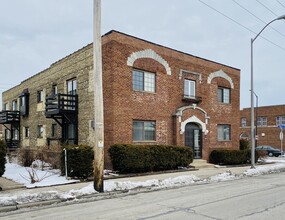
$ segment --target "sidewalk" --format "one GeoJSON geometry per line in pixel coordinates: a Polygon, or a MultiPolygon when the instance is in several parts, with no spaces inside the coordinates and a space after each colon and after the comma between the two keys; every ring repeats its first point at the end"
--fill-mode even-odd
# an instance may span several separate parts
{"type": "Polygon", "coordinates": [[[4,178],[0,178],[0,186],[4,186],[3,190],[0,194],[0,202],[5,200],[5,198],[16,198],[9,204],[4,203],[0,209],[0,213],[19,209],[54,204],[76,199],[95,199],[97,200],[107,198],[114,196],[123,196],[132,193],[144,192],[171,187],[176,187],[199,183],[208,183],[233,179],[239,179],[245,177],[245,172],[249,170],[254,171],[261,171],[259,175],[274,172],[285,172],[285,164],[271,163],[269,164],[256,165],[256,169],[250,169],[250,166],[219,167],[209,166],[204,168],[189,170],[182,170],[178,172],[162,173],[157,173],[146,175],[109,179],[104,181],[104,186],[120,186],[111,191],[107,191],[104,193],[98,193],[93,190],[93,182],[85,182],[62,185],[44,187],[28,189],[19,184],[13,184],[13,182],[4,178]],[[127,185],[131,185],[132,188],[123,188],[127,185]],[[12,184],[10,188],[5,186],[7,184],[12,184]],[[221,175],[220,179],[214,177],[221,175]],[[231,177],[226,179],[222,176],[231,177]],[[178,181],[182,178],[182,182],[178,181]],[[28,199],[24,199],[25,195],[28,199]],[[88,194],[83,192],[88,191],[88,194]]]}
{"type": "MultiPolygon", "coordinates": [[[[112,181],[121,182],[143,182],[154,179],[159,180],[163,180],[169,178],[174,178],[180,176],[189,175],[193,175],[201,179],[205,179],[219,174],[224,173],[230,170],[234,174],[239,175],[246,171],[246,170],[250,169],[250,166],[234,167],[223,167],[215,168],[214,165],[212,167],[208,167],[204,168],[189,170],[182,170],[175,172],[161,173],[157,173],[145,175],[141,175],[128,177],[116,178],[109,178],[103,181],[106,182],[112,181]]],[[[6,191],[8,193],[19,191],[24,191],[30,193],[36,193],[46,191],[56,190],[62,192],[68,192],[71,190],[77,190],[90,185],[93,181],[76,183],[62,185],[43,187],[34,188],[30,189],[25,188],[23,185],[19,184],[1,177],[0,180],[0,186],[2,186],[2,192],[6,191]]],[[[267,166],[265,165],[258,165],[261,166],[267,166]]]]}

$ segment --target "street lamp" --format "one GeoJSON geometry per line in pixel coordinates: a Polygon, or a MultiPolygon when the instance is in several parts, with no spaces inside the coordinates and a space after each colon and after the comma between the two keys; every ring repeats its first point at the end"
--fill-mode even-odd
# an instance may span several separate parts
{"type": "Polygon", "coordinates": [[[280,20],[285,19],[285,15],[283,15],[271,21],[263,27],[263,29],[255,36],[256,37],[251,39],[251,90],[250,88],[251,94],[251,168],[255,168],[255,144],[254,119],[254,97],[253,78],[253,44],[254,42],[264,29],[268,26],[273,22],[277,20],[280,20]]]}
{"type": "Polygon", "coordinates": [[[255,119],[256,117],[255,124],[256,122],[255,127],[255,136],[256,134],[255,139],[255,148],[257,146],[258,130],[257,132],[258,127],[257,123],[258,119],[258,95],[253,91],[254,94],[256,98],[256,104],[255,119]]]}

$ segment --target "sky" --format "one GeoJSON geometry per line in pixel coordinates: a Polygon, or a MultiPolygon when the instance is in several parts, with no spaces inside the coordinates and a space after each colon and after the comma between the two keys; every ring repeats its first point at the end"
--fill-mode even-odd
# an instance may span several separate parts
{"type": "MultiPolygon", "coordinates": [[[[176,0],[102,0],[101,17],[102,17],[101,30],[102,35],[111,30],[115,30],[162,45],[197,56],[240,69],[241,73],[240,108],[250,107],[250,42],[264,26],[272,20],[285,14],[285,0],[176,0]]],[[[93,41],[93,0],[6,0],[1,0],[0,15],[0,93],[20,83],[24,80],[47,68],[53,63],[62,58],[85,46],[93,41]]],[[[284,88],[285,52],[285,20],[278,20],[269,25],[254,42],[253,47],[254,91],[258,97],[258,106],[285,104],[284,88]]],[[[0,99],[0,107],[3,103],[0,99]]]]}

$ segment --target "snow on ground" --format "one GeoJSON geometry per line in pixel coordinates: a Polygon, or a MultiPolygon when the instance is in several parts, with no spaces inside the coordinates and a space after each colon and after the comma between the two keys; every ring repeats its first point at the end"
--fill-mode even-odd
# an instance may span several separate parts
{"type": "MultiPolygon", "coordinates": [[[[277,158],[274,160],[266,160],[266,163],[272,163],[271,165],[263,166],[258,166],[254,169],[249,169],[240,175],[236,175],[229,170],[224,173],[209,177],[205,179],[201,179],[194,175],[182,175],[177,177],[161,180],[153,179],[141,182],[122,181],[110,180],[104,182],[104,191],[108,192],[124,190],[131,190],[141,188],[161,189],[194,184],[209,183],[231,180],[238,179],[248,176],[256,176],[269,173],[285,171],[285,160],[278,160],[277,158]]],[[[14,205],[32,202],[44,201],[52,199],[75,199],[81,196],[97,193],[93,187],[93,183],[92,183],[81,189],[77,190],[73,189],[68,192],[62,192],[54,190],[52,191],[44,191],[37,193],[28,193],[25,191],[18,191],[10,193],[9,192],[0,194],[0,206],[14,205]]],[[[4,177],[11,179],[16,182],[21,183],[28,187],[49,186],[69,183],[75,180],[66,180],[65,177],[60,176],[58,170],[51,170],[45,171],[37,170],[37,175],[41,181],[33,184],[29,183],[28,172],[31,168],[25,168],[13,163],[7,163],[4,177]]]]}
{"type": "Polygon", "coordinates": [[[64,177],[60,175],[60,171],[58,170],[44,170],[33,168],[27,167],[23,167],[17,164],[13,163],[6,163],[5,168],[5,172],[3,176],[4,177],[11,180],[24,185],[28,188],[41,187],[46,186],[59,185],[71,183],[78,182],[77,180],[68,180],[64,177]],[[33,176],[33,178],[38,182],[32,183],[31,182],[31,176],[33,176]]]}

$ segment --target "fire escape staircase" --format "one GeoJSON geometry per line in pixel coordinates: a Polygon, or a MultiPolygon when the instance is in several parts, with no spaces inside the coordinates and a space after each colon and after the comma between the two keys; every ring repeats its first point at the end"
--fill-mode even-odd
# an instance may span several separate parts
{"type": "Polygon", "coordinates": [[[0,124],[2,124],[6,129],[10,131],[10,134],[8,138],[5,134],[5,139],[7,147],[10,148],[15,148],[19,147],[20,133],[20,112],[18,111],[14,111],[6,110],[0,112],[0,124]],[[14,132],[16,129],[18,132],[18,136],[16,139],[14,132]]]}
{"type": "Polygon", "coordinates": [[[69,124],[73,124],[75,127],[75,139],[74,141],[76,145],[78,141],[78,131],[77,133],[78,127],[78,95],[63,94],[59,93],[46,97],[46,103],[45,114],[46,118],[50,118],[53,119],[61,126],[62,130],[62,136],[61,141],[63,142],[67,141],[63,139],[63,134],[65,131],[65,125],[69,124]]]}

